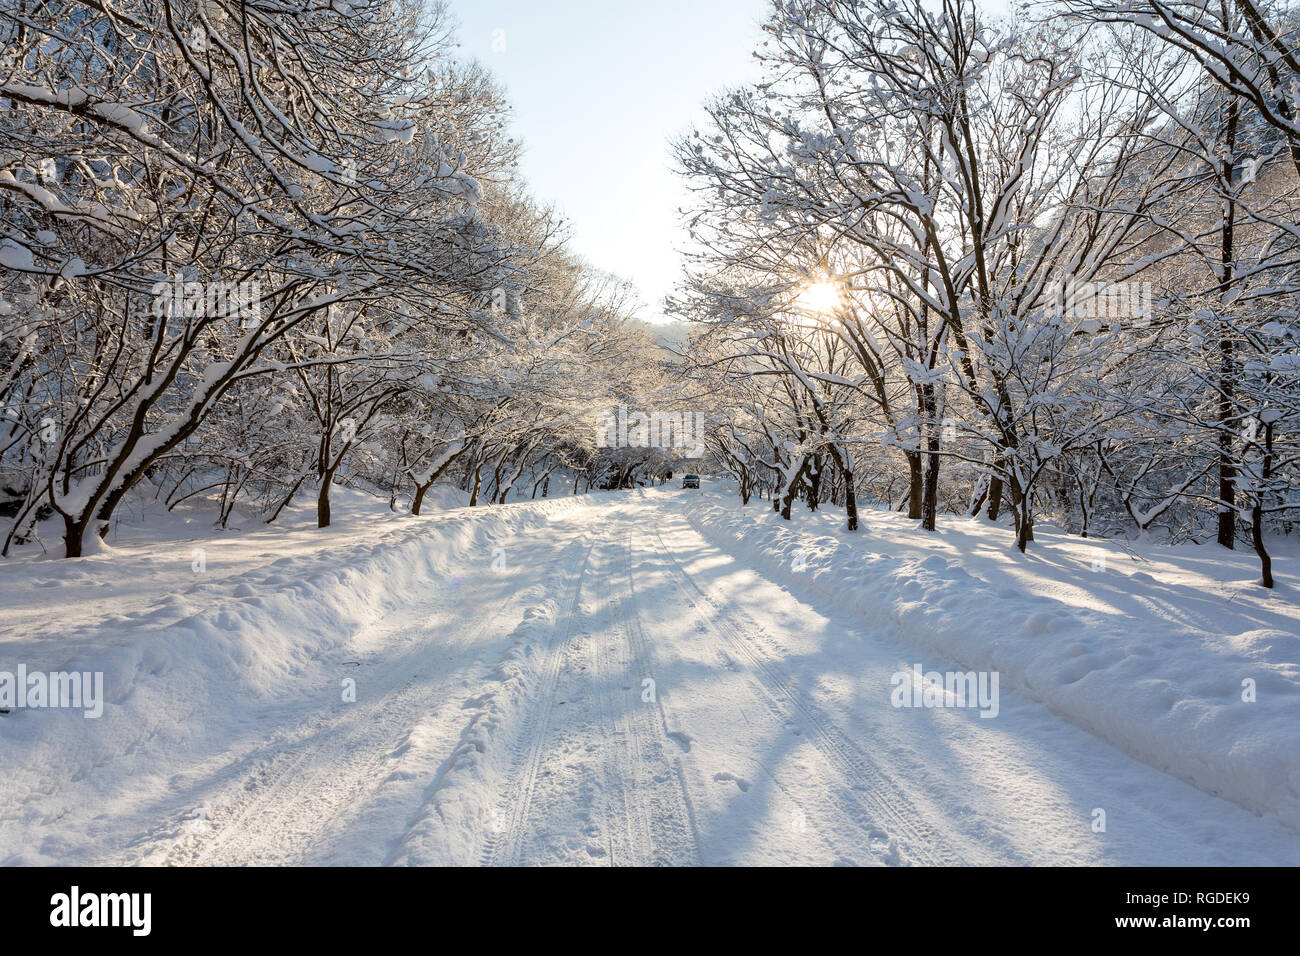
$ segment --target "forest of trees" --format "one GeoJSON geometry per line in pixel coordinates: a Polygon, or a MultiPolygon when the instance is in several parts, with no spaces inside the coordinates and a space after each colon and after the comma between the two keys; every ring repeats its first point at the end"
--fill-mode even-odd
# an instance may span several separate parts
{"type": "Polygon", "coordinates": [[[7,519],[0,540],[4,555],[32,539],[38,522],[60,523],[67,556],[86,554],[107,531],[121,503],[134,491],[174,506],[195,497],[212,499],[223,527],[237,506],[272,522],[296,496],[315,496],[321,527],[331,521],[330,490],[341,479],[402,502],[417,514],[434,481],[455,479],[477,503],[504,500],[525,473],[542,494],[557,467],[595,484],[618,464],[602,461],[592,439],[603,403],[632,400],[662,361],[643,325],[629,320],[635,301],[626,283],[585,266],[566,250],[565,223],[526,194],[501,92],[481,66],[457,61],[445,9],[406,0],[316,0],[287,4],[262,0],[131,0],[114,4],[4,0],[0,7],[0,393],[0,507],[7,519]]]}
{"type": "Polygon", "coordinates": [[[1291,533],[1300,499],[1300,46],[1295,8],[1286,0],[1060,0],[993,17],[971,0],[773,0],[759,51],[763,81],[718,95],[670,151],[693,196],[686,276],[668,308],[694,330],[672,358],[636,318],[634,290],[571,254],[562,217],[528,195],[502,92],[482,67],[458,59],[446,10],[413,0],[143,0],[0,0],[0,554],[30,545],[53,522],[70,558],[94,549],[131,493],[167,503],[210,499],[222,526],[237,509],[272,522],[290,502],[312,496],[323,528],[337,482],[363,487],[417,514],[434,482],[456,482],[477,505],[548,492],[551,473],[565,474],[568,488],[628,487],[673,467],[656,449],[603,449],[595,436],[611,406],[683,409],[706,416],[709,465],[789,518],[794,502],[842,506],[853,531],[865,506],[903,509],[926,533],[945,512],[1006,521],[1022,551],[1044,520],[1083,536],[1144,533],[1256,550],[1270,587],[1269,535],[1291,533]]]}
{"type": "Polygon", "coordinates": [[[1300,258],[1300,22],[1293,7],[1246,0],[1080,0],[1032,5],[1013,18],[988,17],[973,0],[775,0],[760,51],[764,80],[713,99],[706,122],[675,142],[675,159],[697,198],[689,221],[696,247],[674,311],[702,326],[688,348],[693,392],[710,405],[709,447],[748,497],[765,494],[787,518],[796,500],[842,506],[854,531],[861,502],[903,509],[927,531],[943,512],[1010,518],[1022,551],[1043,519],[1083,536],[1161,531],[1169,538],[1256,549],[1265,586],[1272,586],[1267,535],[1291,532],[1300,502],[1300,258]]]}

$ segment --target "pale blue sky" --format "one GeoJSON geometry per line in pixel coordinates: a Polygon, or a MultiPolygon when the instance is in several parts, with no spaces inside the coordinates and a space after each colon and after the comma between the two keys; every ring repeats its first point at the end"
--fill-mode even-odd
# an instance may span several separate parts
{"type": "Polygon", "coordinates": [[[701,104],[713,93],[758,76],[752,53],[759,43],[768,0],[485,0],[448,0],[451,12],[460,23],[461,54],[489,66],[506,88],[513,110],[514,128],[527,147],[521,170],[538,200],[555,202],[572,222],[573,249],[593,265],[633,280],[646,304],[642,316],[653,321],[661,316],[660,303],[678,277],[680,266],[675,249],[685,244],[676,211],[686,197],[671,167],[667,141],[699,119],[701,104]]]}

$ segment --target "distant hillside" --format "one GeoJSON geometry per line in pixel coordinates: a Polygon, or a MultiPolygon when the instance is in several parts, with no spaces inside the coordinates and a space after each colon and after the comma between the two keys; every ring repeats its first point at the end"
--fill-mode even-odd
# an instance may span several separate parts
{"type": "Polygon", "coordinates": [[[656,341],[663,347],[673,349],[679,348],[688,338],[692,330],[691,323],[679,321],[664,323],[652,323],[637,320],[637,324],[642,326],[653,335],[656,341]]]}

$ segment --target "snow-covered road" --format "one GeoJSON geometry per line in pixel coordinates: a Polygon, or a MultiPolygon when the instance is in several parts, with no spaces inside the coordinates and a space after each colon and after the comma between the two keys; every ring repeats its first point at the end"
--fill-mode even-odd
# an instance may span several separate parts
{"type": "Polygon", "coordinates": [[[339,664],[338,674],[356,679],[357,700],[271,705],[228,749],[175,769],[165,798],[119,823],[98,862],[203,864],[384,863],[593,864],[1223,864],[1300,862],[1295,833],[1138,762],[1038,705],[1003,689],[997,719],[982,719],[976,709],[899,709],[890,705],[890,676],[922,658],[893,634],[871,632],[772,581],[706,541],[687,520],[681,494],[648,492],[573,509],[484,551],[482,563],[385,620],[364,642],[372,652],[339,664]],[[1106,813],[1106,832],[1093,830],[1098,808],[1106,813]]]}
{"type": "MultiPolygon", "coordinates": [[[[22,711],[0,720],[0,857],[7,861],[139,864],[1300,864],[1296,831],[1153,768],[1002,683],[995,719],[974,708],[896,708],[891,678],[919,662],[928,672],[964,670],[893,627],[871,626],[799,575],[775,575],[752,544],[718,545],[728,537],[704,523],[716,498],[675,490],[642,491],[446,512],[424,520],[358,517],[331,539],[310,528],[230,537],[207,545],[212,570],[194,575],[188,545],[128,544],[86,564],[39,562],[8,568],[14,627],[0,628],[0,651],[41,666],[108,670],[108,702],[101,722],[66,711],[22,711]]],[[[891,547],[881,518],[862,548],[891,547]]],[[[764,514],[759,505],[735,513],[745,529],[764,514]]]]}

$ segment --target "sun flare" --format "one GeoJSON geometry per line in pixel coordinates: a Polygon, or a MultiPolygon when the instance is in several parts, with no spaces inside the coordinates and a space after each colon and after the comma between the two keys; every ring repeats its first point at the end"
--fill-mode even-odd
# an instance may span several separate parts
{"type": "Polygon", "coordinates": [[[838,312],[842,306],[842,294],[838,285],[828,281],[816,281],[805,286],[799,296],[797,301],[800,308],[805,311],[820,316],[831,316],[838,312]]]}

